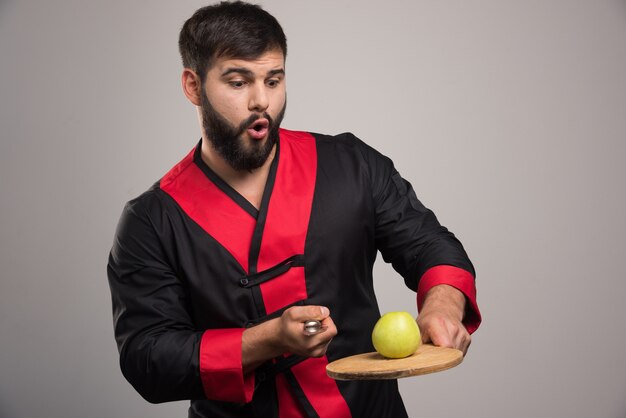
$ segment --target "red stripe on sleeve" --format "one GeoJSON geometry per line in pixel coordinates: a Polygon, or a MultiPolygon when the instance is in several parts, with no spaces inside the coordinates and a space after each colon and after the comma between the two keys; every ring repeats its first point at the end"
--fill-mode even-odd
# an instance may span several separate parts
{"type": "Polygon", "coordinates": [[[476,290],[474,277],[468,271],[454,266],[446,265],[439,265],[429,269],[424,273],[419,282],[417,292],[417,296],[418,312],[422,308],[425,296],[430,289],[436,285],[445,284],[454,287],[463,293],[466,297],[468,302],[465,316],[463,322],[466,328],[471,335],[479,326],[482,320],[476,299],[476,290]]]}
{"type": "Polygon", "coordinates": [[[200,345],[200,374],[205,394],[208,399],[231,402],[246,403],[252,400],[255,381],[253,372],[244,377],[242,367],[242,355],[241,342],[244,329],[218,329],[204,331],[200,345]]]}

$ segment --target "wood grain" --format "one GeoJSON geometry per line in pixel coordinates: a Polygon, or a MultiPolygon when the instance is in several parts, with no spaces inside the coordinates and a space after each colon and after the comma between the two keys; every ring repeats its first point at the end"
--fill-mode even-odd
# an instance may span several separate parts
{"type": "Polygon", "coordinates": [[[437,372],[449,369],[463,362],[463,353],[459,350],[442,347],[437,347],[430,344],[422,344],[414,354],[408,357],[400,359],[388,359],[375,352],[365,353],[344,358],[329,363],[326,368],[328,376],[337,380],[373,380],[394,379],[437,372]]]}

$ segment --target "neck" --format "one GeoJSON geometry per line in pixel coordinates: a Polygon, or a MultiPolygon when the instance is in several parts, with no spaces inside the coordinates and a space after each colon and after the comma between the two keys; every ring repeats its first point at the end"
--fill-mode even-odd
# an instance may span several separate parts
{"type": "Polygon", "coordinates": [[[274,158],[276,150],[276,145],[263,165],[257,169],[249,170],[236,170],[229,165],[215,150],[207,139],[203,138],[201,149],[201,157],[204,163],[212,169],[217,175],[258,209],[260,208],[261,200],[272,162],[274,158]]]}

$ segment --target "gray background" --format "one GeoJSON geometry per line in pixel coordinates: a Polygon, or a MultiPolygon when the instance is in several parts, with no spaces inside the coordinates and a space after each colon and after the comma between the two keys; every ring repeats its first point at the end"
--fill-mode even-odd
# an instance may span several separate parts
{"type": "MultiPolygon", "coordinates": [[[[289,39],[287,128],[332,133],[351,131],[393,159],[401,173],[412,182],[419,196],[464,243],[478,269],[479,302],[485,319],[462,366],[443,373],[399,381],[411,417],[626,417],[625,236],[626,72],[626,3],[617,0],[449,1],[357,2],[284,0],[262,2],[282,23],[289,39]]],[[[0,269],[0,417],[184,417],[187,402],[150,406],[124,380],[118,368],[105,266],[115,226],[124,202],[145,190],[195,144],[200,135],[194,110],[181,93],[177,33],[184,20],[205,2],[44,0],[0,1],[0,269]]],[[[377,288],[382,311],[405,310],[416,313],[414,297],[389,266],[376,266],[377,288]]]]}

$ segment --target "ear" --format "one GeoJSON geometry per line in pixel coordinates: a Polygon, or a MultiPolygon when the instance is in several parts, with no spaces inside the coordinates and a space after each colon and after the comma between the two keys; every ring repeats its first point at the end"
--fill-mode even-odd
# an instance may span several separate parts
{"type": "Polygon", "coordinates": [[[183,91],[185,95],[194,105],[199,106],[201,105],[200,95],[203,87],[199,76],[192,70],[188,68],[184,68],[182,75],[182,85],[183,91]]]}

